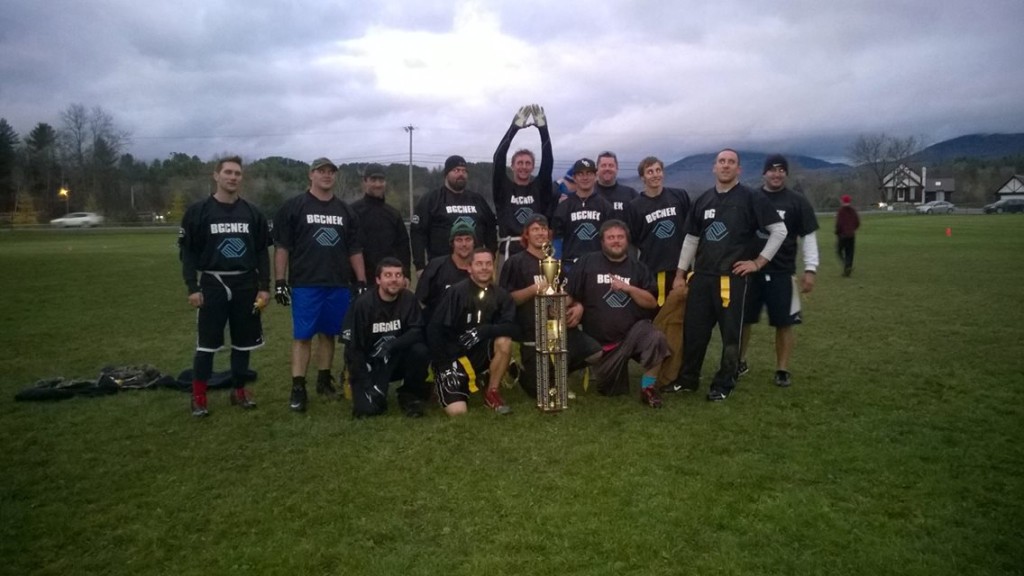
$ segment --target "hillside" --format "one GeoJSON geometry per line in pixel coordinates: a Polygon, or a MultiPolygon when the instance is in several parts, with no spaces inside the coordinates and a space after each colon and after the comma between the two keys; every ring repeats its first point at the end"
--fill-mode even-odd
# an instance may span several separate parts
{"type": "MultiPolygon", "coordinates": [[[[713,181],[712,168],[717,153],[704,153],[689,156],[665,166],[665,185],[669,187],[684,188],[693,193],[700,191],[712,185],[713,181]]],[[[848,169],[847,165],[828,162],[814,157],[792,154],[787,154],[791,172],[848,169]]],[[[739,151],[743,172],[741,180],[748,183],[759,183],[762,166],[769,153],[749,151],[739,151]]],[[[634,170],[627,175],[623,169],[620,173],[622,182],[639,189],[643,187],[634,170]]]]}
{"type": "Polygon", "coordinates": [[[961,158],[996,159],[1011,156],[1024,154],[1024,134],[975,134],[962,136],[934,144],[917,153],[910,158],[910,162],[926,164],[936,164],[961,158]]]}

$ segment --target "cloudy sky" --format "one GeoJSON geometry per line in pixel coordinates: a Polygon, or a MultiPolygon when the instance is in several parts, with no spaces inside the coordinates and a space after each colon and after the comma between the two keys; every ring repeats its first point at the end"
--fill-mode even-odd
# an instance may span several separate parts
{"type": "MultiPolygon", "coordinates": [[[[546,108],[558,167],[611,148],[630,164],[651,153],[669,161],[726,146],[840,159],[857,133],[876,132],[921,136],[929,143],[972,132],[1024,132],[1024,3],[1019,0],[848,0],[839,4],[814,0],[619,1],[449,0],[312,1],[302,0],[181,0],[173,2],[126,0],[40,0],[7,2],[0,16],[0,113],[23,137],[38,121],[60,126],[60,112],[72,103],[104,107],[132,136],[128,151],[147,159],[182,151],[208,159],[225,152],[240,153],[248,160],[277,155],[308,161],[323,154],[341,162],[407,162],[410,139],[402,126],[415,125],[413,148],[416,164],[436,164],[455,152],[473,161],[487,161],[519,106],[537,101],[546,108]]],[[[514,147],[539,148],[535,130],[517,136],[514,147]]]]}

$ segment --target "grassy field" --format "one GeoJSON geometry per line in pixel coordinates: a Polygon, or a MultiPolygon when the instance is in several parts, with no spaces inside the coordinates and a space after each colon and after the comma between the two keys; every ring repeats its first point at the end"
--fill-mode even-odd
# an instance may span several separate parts
{"type": "Polygon", "coordinates": [[[452,422],[434,407],[425,419],[407,420],[394,413],[371,421],[352,421],[347,403],[314,402],[305,416],[287,411],[290,320],[287,310],[273,304],[265,316],[269,346],[253,354],[259,410],[247,414],[230,408],[223,392],[211,396],[211,417],[198,422],[188,416],[188,395],[167,390],[126,392],[110,397],[51,403],[14,403],[13,394],[44,376],[94,377],[103,364],[150,363],[172,374],[190,366],[195,314],[187,306],[172,231],[0,232],[0,351],[0,574],[538,574],[787,574],[941,575],[1024,574],[1024,217],[871,215],[864,217],[853,278],[842,278],[832,250],[831,219],[822,220],[822,265],[816,290],[804,299],[806,325],[799,327],[792,389],[774,388],[772,334],[763,324],[755,334],[749,374],[726,403],[709,404],[700,396],[671,396],[661,411],[646,410],[635,398],[605,399],[588,390],[566,414],[540,415],[520,392],[505,392],[516,413],[502,419],[473,402],[469,416],[452,422]]]}

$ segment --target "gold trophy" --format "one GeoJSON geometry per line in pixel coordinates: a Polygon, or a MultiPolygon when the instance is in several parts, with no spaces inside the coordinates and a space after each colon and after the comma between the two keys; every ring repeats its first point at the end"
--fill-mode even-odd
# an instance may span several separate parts
{"type": "Polygon", "coordinates": [[[535,302],[535,351],[537,355],[537,408],[544,412],[557,412],[568,408],[568,374],[567,365],[568,357],[565,336],[566,311],[568,296],[564,291],[564,281],[560,278],[562,270],[560,261],[554,258],[553,246],[549,243],[545,243],[542,248],[545,258],[539,263],[540,275],[548,286],[538,292],[535,302]]]}

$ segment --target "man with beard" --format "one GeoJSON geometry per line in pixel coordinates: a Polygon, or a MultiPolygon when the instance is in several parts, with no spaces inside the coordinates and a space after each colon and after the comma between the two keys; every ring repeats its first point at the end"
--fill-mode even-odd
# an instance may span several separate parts
{"type": "Polygon", "coordinates": [[[449,234],[452,226],[460,222],[468,224],[474,231],[478,246],[485,246],[493,252],[497,252],[496,217],[483,196],[466,188],[468,177],[466,160],[460,156],[450,156],[444,163],[444,185],[422,197],[416,206],[411,222],[412,259],[417,270],[421,271],[429,260],[449,253],[449,234]]]}
{"type": "Polygon", "coordinates": [[[460,222],[452,226],[449,234],[451,253],[431,259],[418,281],[416,288],[416,296],[424,310],[424,324],[428,323],[431,315],[438,305],[449,287],[470,277],[472,255],[475,248],[475,238],[473,228],[464,222],[460,222]]]}
{"type": "Polygon", "coordinates": [[[486,374],[488,378],[484,399],[486,405],[500,414],[509,414],[511,410],[500,394],[499,385],[510,364],[512,338],[517,336],[514,303],[505,290],[491,285],[494,273],[494,257],[486,248],[476,248],[471,259],[471,277],[454,285],[446,292],[428,325],[427,340],[430,347],[438,398],[446,413],[452,417],[467,412],[469,394],[478,392],[478,379],[486,374]]]}
{"type": "Polygon", "coordinates": [[[256,406],[245,386],[249,372],[250,351],[264,344],[260,311],[269,301],[270,260],[269,255],[270,234],[268,221],[258,209],[239,196],[242,178],[242,159],[236,156],[218,160],[213,176],[217,188],[212,195],[190,206],[184,214],[179,233],[179,244],[183,278],[188,290],[188,302],[197,312],[197,336],[193,367],[191,412],[194,417],[208,417],[207,388],[213,369],[214,353],[224,345],[224,326],[230,325],[231,341],[231,369],[234,385],[230,398],[232,404],[249,410],[256,406]]]}
{"type": "Polygon", "coordinates": [[[411,271],[411,253],[408,232],[400,212],[385,201],[387,185],[385,168],[379,164],[369,164],[363,169],[363,185],[364,197],[352,203],[351,208],[358,218],[360,230],[362,234],[363,258],[367,272],[375,271],[378,264],[384,257],[393,257],[402,262],[407,279],[411,271]]]}
{"type": "MultiPolygon", "coordinates": [[[[536,398],[537,356],[535,344],[535,297],[542,291],[548,288],[547,280],[540,274],[540,262],[546,257],[542,248],[549,240],[550,231],[545,216],[534,214],[524,225],[522,241],[526,248],[513,256],[503,264],[499,285],[510,294],[516,306],[516,322],[519,328],[522,371],[519,380],[520,385],[529,397],[536,398]]],[[[577,327],[567,331],[566,346],[568,353],[568,368],[569,372],[582,368],[585,364],[597,362],[601,355],[601,346],[577,327]]]]}
{"type": "Polygon", "coordinates": [[[603,197],[595,192],[596,166],[592,159],[583,158],[574,162],[573,171],[577,189],[574,195],[569,196],[556,207],[552,219],[552,226],[554,237],[562,242],[562,252],[561,257],[565,271],[569,271],[575,261],[586,254],[600,249],[601,242],[598,231],[601,225],[610,218],[613,212],[612,205],[603,197]]]}
{"type": "Polygon", "coordinates": [[[400,409],[409,417],[421,417],[424,413],[424,404],[429,394],[426,382],[429,360],[429,352],[424,342],[420,308],[414,295],[404,287],[407,283],[401,262],[397,258],[385,257],[380,261],[376,270],[376,286],[356,299],[346,319],[344,334],[347,339],[345,348],[346,364],[349,368],[351,376],[353,415],[358,418],[383,414],[386,410],[390,381],[403,378],[403,385],[396,390],[400,409]]]}
{"type": "Polygon", "coordinates": [[[689,284],[683,330],[683,359],[680,371],[676,378],[666,389],[673,391],[696,391],[699,387],[701,370],[713,329],[718,325],[722,341],[722,358],[707,397],[708,401],[724,401],[735,387],[738,366],[742,319],[748,276],[758,271],[771,261],[786,236],[786,226],[762,193],[749,189],[738,182],[741,169],[738,153],[731,149],[724,149],[717,154],[713,169],[716,179],[716,185],[704,193],[692,204],[686,225],[686,235],[680,254],[674,288],[686,286],[686,272],[692,264],[694,269],[689,284]],[[767,241],[758,254],[755,238],[759,228],[770,233],[767,241]]]}
{"type": "Polygon", "coordinates": [[[494,153],[492,187],[497,216],[499,236],[499,247],[506,261],[510,255],[522,250],[520,239],[525,222],[534,214],[548,215],[550,204],[553,198],[552,185],[553,154],[544,109],[535,104],[521,107],[494,153]],[[541,141],[541,161],[539,173],[535,179],[532,174],[535,164],[534,153],[522,148],[512,155],[512,178],[507,177],[506,168],[508,150],[518,131],[531,125],[537,126],[541,141]]]}
{"type": "Polygon", "coordinates": [[[581,324],[585,334],[600,344],[603,354],[594,371],[598,392],[605,396],[623,395],[629,392],[628,363],[630,359],[639,362],[644,370],[640,385],[642,402],[653,408],[661,408],[662,401],[655,387],[657,373],[663,360],[670,354],[664,335],[655,328],[649,318],[651,310],[657,307],[653,278],[645,265],[629,254],[629,233],[625,222],[611,219],[600,228],[601,250],[582,257],[570,273],[566,290],[573,301],[566,312],[568,328],[581,324]]]}
{"type": "Polygon", "coordinates": [[[618,162],[616,154],[610,151],[604,151],[599,154],[597,160],[597,177],[596,192],[611,203],[613,211],[608,217],[624,221],[626,216],[626,208],[629,204],[638,195],[637,190],[617,182],[618,168],[618,162]]]}
{"type": "Polygon", "coordinates": [[[792,383],[788,365],[795,343],[794,325],[802,323],[799,293],[808,293],[814,288],[819,257],[816,235],[818,224],[813,208],[806,198],[786,186],[788,163],[785,157],[778,154],[767,157],[763,171],[763,192],[786,225],[787,235],[772,261],[751,277],[750,295],[744,317],[738,376],[742,376],[748,372],[746,357],[753,326],[758,322],[761,309],[766,308],[770,326],[775,327],[776,368],[773,381],[777,386],[788,387],[792,383]],[[798,292],[795,280],[798,238],[801,238],[804,267],[798,292]]]}
{"type": "Polygon", "coordinates": [[[352,288],[363,289],[366,282],[365,269],[356,221],[351,208],[333,193],[338,167],[326,157],[313,160],[309,173],[310,186],[308,190],[287,200],[278,211],[274,218],[276,288],[275,298],[279,304],[286,306],[292,304],[293,340],[291,355],[291,370],[292,382],[289,407],[295,412],[305,412],[307,406],[306,375],[312,352],[312,339],[316,337],[318,375],[316,390],[318,394],[332,398],[336,397],[331,370],[335,349],[335,343],[351,300],[352,288]]]}

